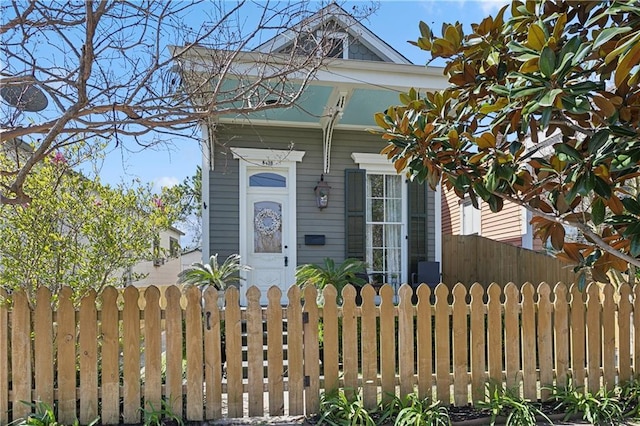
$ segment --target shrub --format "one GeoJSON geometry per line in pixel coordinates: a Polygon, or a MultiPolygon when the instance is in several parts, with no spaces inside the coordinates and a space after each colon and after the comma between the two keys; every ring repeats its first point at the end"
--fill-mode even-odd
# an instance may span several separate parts
{"type": "Polygon", "coordinates": [[[525,425],[535,425],[537,421],[536,416],[540,416],[546,421],[551,423],[550,419],[538,408],[529,401],[520,397],[519,392],[503,387],[501,383],[490,382],[486,384],[486,391],[487,401],[478,401],[477,404],[479,408],[489,411],[491,418],[491,425],[494,425],[498,416],[502,416],[506,418],[506,425],[522,426],[525,425]]]}
{"type": "Polygon", "coordinates": [[[602,425],[611,425],[618,424],[621,420],[623,416],[623,409],[618,398],[615,391],[608,391],[604,388],[599,389],[595,394],[583,391],[581,386],[576,386],[572,380],[569,380],[566,387],[562,387],[554,386],[549,388],[552,393],[550,399],[558,402],[556,409],[566,411],[565,421],[576,414],[581,414],[583,419],[593,424],[602,425]]]}
{"type": "Polygon", "coordinates": [[[376,424],[371,414],[364,406],[359,392],[351,392],[353,396],[348,397],[343,390],[326,393],[321,394],[319,419],[317,423],[322,425],[339,426],[375,426],[376,424]]]}

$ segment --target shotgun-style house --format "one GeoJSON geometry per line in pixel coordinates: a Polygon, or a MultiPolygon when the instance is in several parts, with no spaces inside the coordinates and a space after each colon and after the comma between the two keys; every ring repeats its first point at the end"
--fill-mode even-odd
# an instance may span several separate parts
{"type": "MultiPolygon", "coordinates": [[[[326,256],[340,262],[349,257],[367,261],[369,280],[397,285],[422,279],[417,275],[419,261],[441,261],[441,227],[440,194],[397,174],[391,163],[379,152],[386,145],[380,136],[366,130],[376,128],[373,114],[399,102],[399,94],[413,87],[423,92],[444,87],[447,83],[440,68],[415,65],[362,25],[336,4],[330,4],[300,25],[313,25],[317,32],[331,31],[329,38],[335,41],[328,62],[315,74],[293,108],[270,110],[245,116],[222,116],[202,128],[204,144],[203,181],[203,258],[219,252],[221,259],[235,252],[252,268],[242,283],[241,296],[243,302],[246,288],[254,284],[262,291],[264,303],[270,286],[280,286],[284,294],[294,282],[297,265],[311,263],[321,264],[326,256]]],[[[291,34],[277,35],[253,51],[286,52],[292,44],[291,34]]]]}

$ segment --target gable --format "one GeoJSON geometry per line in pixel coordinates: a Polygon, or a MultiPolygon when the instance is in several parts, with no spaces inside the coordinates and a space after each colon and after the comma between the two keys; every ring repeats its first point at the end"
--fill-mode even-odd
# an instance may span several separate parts
{"type": "Polygon", "coordinates": [[[333,44],[326,47],[328,56],[343,59],[386,62],[402,64],[412,64],[409,60],[373,33],[337,4],[332,3],[287,31],[283,32],[257,47],[253,51],[267,53],[289,53],[292,49],[297,48],[304,51],[305,47],[316,44],[306,42],[323,37],[333,44]],[[306,39],[296,38],[302,33],[306,39]]]}

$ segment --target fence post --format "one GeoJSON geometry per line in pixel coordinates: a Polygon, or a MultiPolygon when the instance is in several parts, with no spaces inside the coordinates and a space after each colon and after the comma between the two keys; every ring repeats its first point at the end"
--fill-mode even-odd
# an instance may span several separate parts
{"type": "Polygon", "coordinates": [[[450,401],[450,359],[451,355],[450,348],[450,338],[449,307],[448,296],[449,292],[447,286],[443,284],[439,284],[435,290],[436,297],[435,316],[435,343],[437,399],[446,402],[450,401]]]}
{"type": "Polygon", "coordinates": [[[268,291],[267,324],[267,368],[269,403],[269,415],[274,416],[279,416],[284,415],[284,386],[283,377],[285,373],[283,362],[283,310],[281,305],[282,295],[280,288],[276,286],[272,286],[268,291]]]}
{"type": "Polygon", "coordinates": [[[432,386],[433,382],[432,373],[433,348],[432,333],[432,308],[430,300],[431,290],[429,286],[421,283],[417,290],[418,301],[417,308],[417,353],[418,361],[417,365],[418,369],[418,393],[420,398],[433,398],[432,386]]]}
{"type": "Polygon", "coordinates": [[[531,400],[537,400],[537,394],[536,357],[536,340],[535,317],[534,286],[528,282],[523,285],[521,290],[522,300],[522,312],[521,316],[522,338],[522,358],[523,380],[523,390],[524,398],[531,400]]]}
{"type": "Polygon", "coordinates": [[[95,290],[91,289],[81,300],[79,320],[79,353],[80,375],[80,411],[79,420],[81,424],[87,424],[94,420],[98,417],[98,388],[97,365],[97,319],[96,296],[95,290]]]}
{"type": "Polygon", "coordinates": [[[367,284],[361,289],[362,301],[361,331],[362,329],[361,343],[362,365],[363,389],[363,401],[365,408],[371,410],[375,408],[377,404],[377,366],[378,346],[376,320],[376,307],[374,302],[375,290],[371,285],[367,284]]]}
{"type": "Polygon", "coordinates": [[[319,409],[319,359],[318,326],[317,289],[313,286],[307,286],[304,291],[304,304],[303,311],[307,319],[303,323],[304,355],[305,395],[305,414],[308,415],[318,413],[319,409]]]}
{"type": "Polygon", "coordinates": [[[624,282],[620,287],[619,292],[620,298],[618,304],[618,310],[617,321],[619,340],[619,350],[618,354],[619,362],[619,380],[623,383],[633,378],[631,367],[631,338],[630,327],[632,315],[631,302],[630,303],[631,291],[631,286],[624,282]]]}
{"type": "Polygon", "coordinates": [[[342,326],[343,356],[343,375],[345,392],[351,397],[358,387],[358,351],[357,318],[355,300],[356,292],[354,286],[348,285],[342,290],[343,302],[343,322],[342,326]]]}
{"type": "Polygon", "coordinates": [[[227,358],[227,383],[228,413],[229,417],[243,417],[243,382],[242,359],[241,324],[241,312],[239,302],[239,290],[235,287],[228,287],[225,293],[226,298],[225,311],[225,327],[227,358]]]}
{"type": "Polygon", "coordinates": [[[453,303],[452,312],[453,318],[453,364],[454,396],[454,402],[456,406],[462,406],[467,404],[469,399],[468,392],[468,369],[467,358],[468,342],[467,338],[468,334],[466,297],[467,293],[466,288],[463,284],[457,283],[453,290],[453,303]]]}
{"type": "MultiPolygon", "coordinates": [[[[487,292],[488,296],[487,319],[488,363],[489,379],[496,382],[502,382],[503,361],[502,358],[504,344],[503,343],[503,329],[501,296],[502,290],[498,284],[494,283],[489,285],[487,292]]],[[[484,394],[482,399],[484,400],[484,394]]]]}
{"type": "Polygon", "coordinates": [[[18,290],[13,293],[13,306],[11,336],[12,381],[13,385],[13,412],[14,418],[25,418],[31,411],[31,407],[27,404],[20,402],[23,401],[30,403],[32,400],[31,396],[32,386],[31,379],[32,375],[31,356],[31,312],[26,293],[22,290],[18,290]]]}
{"type": "Polygon", "coordinates": [[[413,392],[414,384],[414,329],[413,324],[414,314],[411,299],[413,292],[409,285],[403,284],[399,290],[400,302],[398,308],[398,367],[400,379],[400,393],[402,397],[413,392]]]}
{"type": "Polygon", "coordinates": [[[154,286],[149,286],[144,293],[145,302],[144,317],[144,369],[145,373],[144,382],[144,397],[146,409],[160,410],[162,397],[161,374],[161,354],[162,350],[161,337],[161,320],[160,297],[160,290],[154,286]]]}
{"type": "Polygon", "coordinates": [[[9,424],[9,418],[8,411],[9,407],[8,392],[9,376],[11,367],[9,365],[8,351],[9,353],[8,318],[8,304],[6,291],[0,286],[0,362],[7,367],[5,368],[0,368],[0,424],[9,424]]]}
{"type": "Polygon", "coordinates": [[[119,312],[117,304],[118,291],[113,287],[105,287],[101,294],[102,305],[101,310],[101,326],[102,338],[101,361],[102,365],[101,384],[101,389],[102,393],[101,398],[101,423],[110,425],[119,423],[120,411],[120,389],[119,380],[120,374],[119,357],[120,353],[119,340],[119,312]]]}
{"type": "Polygon", "coordinates": [[[566,285],[560,281],[554,288],[555,299],[554,304],[554,318],[553,322],[554,326],[555,367],[556,369],[556,386],[562,386],[567,384],[567,375],[569,371],[569,355],[570,339],[574,337],[569,334],[569,311],[568,313],[569,303],[567,297],[568,291],[566,285]]]}
{"type": "Polygon", "coordinates": [[[219,291],[214,287],[210,286],[204,292],[205,319],[204,338],[204,370],[206,391],[205,400],[205,419],[210,420],[221,418],[222,400],[222,373],[221,332],[220,313],[218,305],[219,291]]]}
{"type": "Polygon", "coordinates": [[[247,289],[246,295],[247,301],[246,319],[247,341],[247,362],[248,366],[247,370],[248,384],[248,413],[250,417],[260,416],[264,416],[264,405],[263,400],[264,392],[263,388],[264,374],[264,361],[263,344],[264,342],[262,316],[262,309],[260,305],[261,292],[256,286],[252,286],[247,289]]]}
{"type": "Polygon", "coordinates": [[[538,344],[538,362],[540,373],[541,398],[544,402],[550,395],[550,391],[542,387],[548,387],[553,385],[553,359],[552,352],[553,348],[552,329],[552,307],[549,296],[551,291],[549,285],[543,282],[539,285],[537,290],[538,296],[538,326],[537,330],[538,344]]]}
{"type": "Polygon", "coordinates": [[[601,311],[601,306],[599,298],[599,287],[597,283],[593,282],[587,286],[587,305],[586,314],[587,336],[587,363],[588,385],[586,390],[595,394],[600,387],[600,376],[601,338],[601,323],[600,319],[601,311]]]}
{"type": "Polygon", "coordinates": [[[76,340],[77,336],[76,329],[75,309],[71,300],[72,292],[69,287],[63,287],[59,293],[59,297],[57,319],[58,326],[56,339],[57,345],[57,354],[58,360],[73,360],[73,362],[57,362],[58,374],[58,421],[62,424],[72,424],[76,419],[76,340]]]}
{"type": "Polygon", "coordinates": [[[289,411],[291,415],[300,415],[304,414],[304,399],[303,340],[302,313],[300,288],[295,284],[288,291],[287,323],[288,369],[289,399],[289,411]]]}
{"type": "Polygon", "coordinates": [[[504,353],[505,359],[506,381],[506,388],[513,389],[519,386],[520,376],[520,347],[521,341],[520,336],[519,305],[520,293],[514,283],[509,283],[504,287],[505,299],[504,314],[505,334],[504,353]]]}
{"type": "Polygon", "coordinates": [[[395,394],[396,348],[396,335],[394,310],[395,308],[393,302],[394,293],[393,289],[390,285],[386,284],[381,287],[380,292],[381,301],[380,308],[380,359],[381,371],[382,393],[382,400],[386,402],[391,400],[395,394]]]}
{"type": "Polygon", "coordinates": [[[471,297],[471,311],[470,315],[471,333],[470,358],[471,360],[471,388],[472,402],[478,401],[484,398],[485,368],[485,360],[486,362],[485,351],[486,347],[485,340],[485,305],[483,300],[484,292],[484,288],[478,283],[474,283],[471,287],[470,291],[471,297]]]}
{"type": "Polygon", "coordinates": [[[40,287],[37,291],[33,325],[34,329],[34,352],[35,360],[34,364],[35,382],[35,395],[38,400],[53,407],[53,389],[54,377],[53,370],[54,366],[53,351],[53,319],[51,301],[52,293],[47,287],[40,287]]]}
{"type": "Polygon", "coordinates": [[[608,390],[612,390],[615,385],[616,368],[615,361],[616,338],[615,337],[615,310],[616,306],[614,300],[614,290],[612,284],[606,284],[602,291],[604,298],[602,306],[602,361],[604,386],[608,390]]]}
{"type": "Polygon", "coordinates": [[[339,385],[339,331],[338,311],[337,302],[337,291],[333,285],[329,285],[323,289],[324,303],[322,314],[323,330],[323,350],[324,392],[332,392],[337,390],[339,385]]]}

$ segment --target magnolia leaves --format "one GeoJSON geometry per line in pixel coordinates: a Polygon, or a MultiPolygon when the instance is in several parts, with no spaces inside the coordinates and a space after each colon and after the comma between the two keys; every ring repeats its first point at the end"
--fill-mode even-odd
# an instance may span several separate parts
{"type": "Polygon", "coordinates": [[[446,58],[445,74],[452,86],[422,96],[414,90],[400,96],[401,106],[390,108],[374,117],[389,145],[382,152],[393,160],[396,168],[434,187],[439,181],[461,198],[482,199],[495,211],[501,210],[506,199],[529,207],[540,215],[535,224],[539,236],[549,241],[554,249],[564,251],[564,258],[581,266],[597,267],[602,274],[608,268],[622,268],[630,261],[640,264],[640,222],[638,195],[640,191],[640,6],[633,0],[610,2],[545,2],[528,0],[511,2],[511,18],[504,20],[504,7],[495,18],[487,16],[466,35],[459,24],[444,25],[440,36],[435,36],[427,24],[420,23],[420,36],[414,44],[431,53],[433,58],[446,58]],[[566,242],[567,234],[563,224],[573,225],[593,235],[579,249],[566,242]]]}

